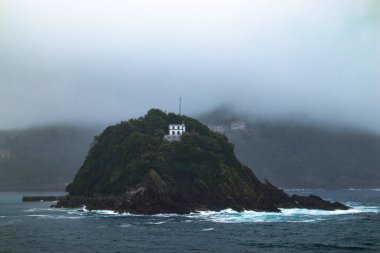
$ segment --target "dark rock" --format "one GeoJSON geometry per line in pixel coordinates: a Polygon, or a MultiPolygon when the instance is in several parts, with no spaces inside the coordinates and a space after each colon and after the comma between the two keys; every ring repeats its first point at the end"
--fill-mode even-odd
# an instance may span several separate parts
{"type": "Polygon", "coordinates": [[[247,182],[247,188],[244,187],[236,189],[232,188],[227,184],[221,185],[221,194],[210,189],[205,183],[200,180],[195,180],[189,191],[183,193],[176,189],[168,176],[160,176],[155,170],[151,169],[144,178],[141,183],[129,188],[123,196],[110,196],[100,195],[92,197],[76,196],[67,196],[57,203],[56,207],[65,207],[76,208],[84,206],[89,210],[113,210],[121,213],[125,212],[143,214],[172,213],[184,214],[204,210],[211,210],[218,211],[229,208],[238,211],[250,210],[276,212],[280,212],[279,208],[300,208],[330,210],[346,210],[350,208],[338,202],[332,202],[326,201],[316,195],[304,196],[292,195],[291,197],[282,190],[277,188],[268,182],[262,184],[248,168],[243,168],[247,182]]]}
{"type": "Polygon", "coordinates": [[[345,205],[336,202],[332,203],[315,196],[304,197],[295,195],[291,197],[284,192],[267,181],[263,183],[255,175],[250,168],[244,166],[236,159],[232,145],[225,136],[211,131],[205,126],[196,120],[182,115],[168,114],[156,109],[149,111],[145,117],[108,127],[101,135],[96,138],[83,165],[78,172],[74,180],[67,188],[69,196],[58,202],[57,207],[79,207],[85,205],[88,210],[105,209],[125,212],[146,214],[165,213],[187,213],[203,210],[212,210],[217,211],[229,208],[239,211],[249,210],[279,212],[281,208],[311,208],[328,210],[341,209],[348,209],[345,205]],[[185,122],[188,130],[181,137],[181,141],[169,143],[163,140],[167,126],[175,122],[185,122]]]}
{"type": "Polygon", "coordinates": [[[334,210],[338,209],[341,210],[347,210],[350,208],[338,202],[332,202],[326,201],[319,197],[315,195],[303,196],[295,195],[291,195],[291,199],[295,204],[296,205],[292,207],[302,208],[313,209],[334,210]]]}

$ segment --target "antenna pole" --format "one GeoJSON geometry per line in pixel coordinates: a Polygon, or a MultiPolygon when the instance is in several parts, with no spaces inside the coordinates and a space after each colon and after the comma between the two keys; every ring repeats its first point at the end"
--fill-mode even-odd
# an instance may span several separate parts
{"type": "Polygon", "coordinates": [[[179,98],[179,115],[181,115],[181,95],[179,98]]]}

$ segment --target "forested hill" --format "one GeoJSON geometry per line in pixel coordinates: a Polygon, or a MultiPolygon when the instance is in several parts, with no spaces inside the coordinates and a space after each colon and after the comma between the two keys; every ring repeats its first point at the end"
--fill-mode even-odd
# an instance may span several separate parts
{"type": "Polygon", "coordinates": [[[131,119],[106,128],[95,140],[82,166],[76,175],[73,182],[67,189],[72,195],[81,195],[110,194],[119,195],[125,192],[126,188],[131,187],[140,182],[148,174],[149,170],[154,170],[160,175],[170,176],[174,186],[184,191],[188,190],[196,180],[200,180],[210,188],[215,187],[227,177],[232,178],[236,176],[235,168],[241,166],[234,156],[232,145],[228,141],[226,137],[211,131],[197,120],[185,116],[172,113],[166,113],[158,109],[151,109],[145,116],[137,119],[131,119]],[[170,142],[164,141],[164,137],[167,133],[168,125],[183,122],[186,126],[186,131],[181,137],[181,142],[170,142]]]}
{"type": "Polygon", "coordinates": [[[189,213],[201,210],[209,210],[218,211],[230,208],[237,211],[250,210],[280,212],[280,208],[309,208],[328,210],[346,210],[350,208],[338,202],[331,203],[316,196],[303,197],[295,195],[290,196],[268,182],[260,182],[252,171],[238,161],[234,153],[233,146],[224,135],[211,131],[204,125],[197,120],[183,115],[164,112],[158,109],[151,109],[144,116],[107,127],[95,140],[83,164],[73,180],[65,190],[70,194],[57,203],[57,207],[75,208],[85,206],[90,210],[112,210],[122,213],[154,214],[171,213],[189,213]],[[186,125],[186,131],[180,137],[180,141],[167,141],[164,137],[167,133],[168,125],[182,122],[186,125]]]}
{"type": "Polygon", "coordinates": [[[204,123],[214,125],[218,124],[228,126],[232,122],[242,120],[246,122],[246,128],[242,130],[227,130],[226,134],[231,142],[235,144],[235,151],[239,160],[253,170],[258,177],[267,179],[278,186],[296,188],[323,187],[340,188],[380,188],[380,137],[376,134],[351,130],[316,126],[286,121],[268,122],[253,120],[249,117],[239,116],[227,110],[217,110],[211,113],[203,115],[200,118],[204,123]]]}
{"type": "MultiPolygon", "coordinates": [[[[198,117],[204,123],[214,125],[219,124],[228,125],[232,122],[242,120],[246,122],[246,129],[225,132],[231,142],[235,144],[235,153],[240,161],[251,168],[260,179],[266,178],[276,185],[290,188],[307,187],[380,188],[380,137],[374,134],[354,131],[332,129],[286,122],[269,122],[257,121],[253,122],[251,118],[224,110],[221,110],[198,117]]],[[[0,190],[64,190],[66,184],[71,181],[83,162],[95,135],[101,133],[102,127],[92,127],[56,125],[17,130],[0,130],[0,149],[8,149],[11,153],[9,158],[0,158],[0,190]]]]}
{"type": "Polygon", "coordinates": [[[95,134],[100,131],[98,127],[90,127],[62,125],[55,125],[53,126],[36,127],[27,129],[11,130],[4,130],[0,131],[0,149],[5,150],[10,153],[8,157],[0,158],[0,190],[63,190],[66,184],[71,181],[73,177],[84,160],[95,134]]]}

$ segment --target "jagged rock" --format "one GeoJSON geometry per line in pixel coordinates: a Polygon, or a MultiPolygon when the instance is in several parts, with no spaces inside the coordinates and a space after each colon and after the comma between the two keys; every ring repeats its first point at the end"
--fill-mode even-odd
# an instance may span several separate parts
{"type": "Polygon", "coordinates": [[[187,213],[192,210],[180,193],[172,184],[168,178],[164,179],[154,170],[151,169],[141,183],[127,190],[126,195],[126,206],[119,211],[126,211],[149,214],[152,213],[165,213],[169,212],[182,213],[187,213]]]}
{"type": "Polygon", "coordinates": [[[348,207],[338,202],[332,202],[326,201],[319,197],[315,195],[303,196],[296,195],[292,195],[291,199],[295,204],[294,208],[295,207],[300,208],[314,209],[333,210],[339,209],[342,210],[346,210],[349,208],[348,207]]]}
{"type": "Polygon", "coordinates": [[[188,192],[182,193],[174,186],[169,177],[165,176],[161,177],[155,170],[151,169],[144,178],[142,182],[130,188],[121,196],[104,196],[100,195],[95,197],[69,196],[59,201],[56,207],[70,207],[72,208],[84,206],[89,210],[114,210],[121,213],[125,212],[145,214],[168,213],[175,213],[184,214],[204,210],[211,210],[218,211],[229,208],[239,211],[249,210],[279,212],[279,208],[300,208],[330,210],[346,210],[350,208],[338,202],[332,202],[326,201],[315,195],[305,196],[292,195],[291,197],[268,182],[264,183],[259,182],[250,171],[246,171],[247,179],[251,184],[246,185],[248,188],[231,189],[227,184],[221,185],[222,191],[218,193],[210,189],[205,183],[198,179],[193,184],[188,192]]]}

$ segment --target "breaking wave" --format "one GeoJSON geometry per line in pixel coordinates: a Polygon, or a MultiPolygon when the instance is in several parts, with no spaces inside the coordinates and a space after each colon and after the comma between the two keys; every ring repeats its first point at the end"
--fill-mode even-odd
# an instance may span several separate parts
{"type": "Polygon", "coordinates": [[[380,189],[378,188],[349,188],[346,190],[353,191],[380,191],[380,189]]]}
{"type": "Polygon", "coordinates": [[[151,221],[144,224],[153,224],[158,225],[167,223],[169,218],[177,218],[182,222],[200,222],[204,221],[222,223],[234,223],[277,222],[315,222],[334,219],[353,219],[364,213],[380,213],[380,206],[364,206],[359,203],[346,203],[352,209],[346,210],[337,210],[333,211],[301,209],[281,209],[280,213],[272,212],[266,212],[248,211],[238,212],[231,209],[227,209],[220,211],[202,211],[191,213],[187,215],[169,214],[143,215],[124,213],[120,213],[109,210],[87,210],[85,206],[79,209],[60,209],[52,208],[40,209],[36,208],[25,210],[26,216],[47,219],[70,219],[93,218],[109,218],[116,217],[120,218],[135,217],[146,217],[151,221]],[[41,210],[44,214],[40,214],[41,210]]]}
{"type": "Polygon", "coordinates": [[[231,209],[228,209],[217,212],[211,211],[203,211],[190,214],[187,218],[193,218],[222,223],[236,223],[259,222],[316,222],[324,220],[340,218],[345,219],[355,218],[355,214],[366,213],[380,213],[380,207],[368,206],[356,206],[348,210],[337,210],[333,211],[301,209],[280,209],[281,213],[269,212],[263,212],[249,211],[237,212],[231,209]]]}

